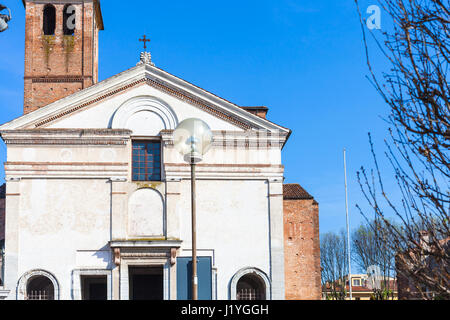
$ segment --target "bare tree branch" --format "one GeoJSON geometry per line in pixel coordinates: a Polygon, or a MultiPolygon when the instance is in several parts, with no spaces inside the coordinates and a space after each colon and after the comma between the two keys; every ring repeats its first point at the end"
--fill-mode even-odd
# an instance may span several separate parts
{"type": "MultiPolygon", "coordinates": [[[[369,45],[364,20],[358,5],[358,0],[355,0],[362,30],[370,81],[391,109],[388,119],[390,125],[389,140],[385,141],[386,150],[384,154],[391,165],[401,198],[400,204],[396,204],[392,196],[385,189],[373,144],[369,136],[371,150],[375,165],[375,174],[372,170],[369,175],[364,167],[356,174],[364,196],[373,210],[376,219],[382,221],[391,239],[388,244],[396,253],[400,276],[411,280],[415,287],[415,292],[422,298],[427,299],[439,297],[450,299],[450,261],[449,242],[450,236],[449,223],[450,201],[450,88],[448,82],[448,73],[450,61],[450,1],[434,0],[377,0],[385,16],[390,20],[392,27],[385,32],[370,32],[371,38],[390,66],[390,70],[379,76],[375,73],[369,53],[369,45]],[[400,226],[394,224],[385,218],[388,213],[396,216],[400,226]]],[[[368,215],[358,206],[363,215],[368,215]]]]}

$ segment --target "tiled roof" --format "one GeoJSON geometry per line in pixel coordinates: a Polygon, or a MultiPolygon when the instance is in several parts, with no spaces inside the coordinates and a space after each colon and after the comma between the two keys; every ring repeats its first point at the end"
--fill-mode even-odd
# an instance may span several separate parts
{"type": "Polygon", "coordinates": [[[287,184],[283,185],[283,198],[286,200],[310,199],[315,199],[311,195],[298,184],[287,184]]]}

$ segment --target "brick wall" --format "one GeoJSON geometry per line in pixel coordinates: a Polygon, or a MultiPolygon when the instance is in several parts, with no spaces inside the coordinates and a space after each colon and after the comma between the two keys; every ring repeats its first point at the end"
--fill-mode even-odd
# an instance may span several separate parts
{"type": "Polygon", "coordinates": [[[24,90],[24,114],[28,113],[72,94],[97,82],[98,72],[98,28],[93,1],[82,4],[74,4],[76,17],[75,22],[75,32],[73,36],[64,36],[63,31],[63,11],[66,4],[52,1],[38,3],[27,0],[26,5],[25,59],[24,90]],[[44,7],[49,3],[54,5],[56,12],[56,27],[54,35],[45,36],[43,32],[43,15],[44,7]]]}
{"type": "Polygon", "coordinates": [[[321,283],[320,260],[319,225],[319,210],[317,202],[313,199],[300,199],[288,200],[284,199],[284,224],[285,266],[285,276],[286,300],[317,300],[321,299],[321,283]]]}

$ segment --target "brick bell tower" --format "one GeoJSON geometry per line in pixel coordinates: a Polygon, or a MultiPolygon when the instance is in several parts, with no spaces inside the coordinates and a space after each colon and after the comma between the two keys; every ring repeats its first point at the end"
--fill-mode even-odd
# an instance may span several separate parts
{"type": "Polygon", "coordinates": [[[103,23],[100,4],[100,0],[23,0],[26,12],[25,51],[24,96],[24,115],[31,112],[94,84],[98,82],[98,38],[99,30],[103,30],[103,23]]]}

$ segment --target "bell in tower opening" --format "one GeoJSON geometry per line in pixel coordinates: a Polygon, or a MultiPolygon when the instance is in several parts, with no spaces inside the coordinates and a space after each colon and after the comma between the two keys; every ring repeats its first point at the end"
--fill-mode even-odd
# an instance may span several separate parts
{"type": "Polygon", "coordinates": [[[26,15],[25,54],[24,101],[24,114],[31,112],[90,86],[98,82],[98,52],[99,30],[103,30],[103,24],[100,0],[75,0],[71,3],[51,0],[44,1],[24,0],[26,15]]]}

